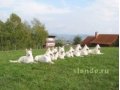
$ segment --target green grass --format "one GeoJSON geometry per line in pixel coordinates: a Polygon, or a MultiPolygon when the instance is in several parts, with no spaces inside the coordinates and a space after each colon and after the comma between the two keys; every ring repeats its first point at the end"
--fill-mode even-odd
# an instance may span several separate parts
{"type": "MultiPolygon", "coordinates": [[[[102,48],[103,55],[95,55],[83,57],[66,58],[65,60],[57,60],[54,65],[44,63],[28,64],[15,64],[9,63],[9,60],[13,60],[25,54],[25,52],[24,50],[14,51],[0,51],[0,90],[118,90],[119,86],[118,78],[119,72],[118,74],[119,62],[118,56],[119,58],[119,52],[118,48],[112,48],[108,47],[110,48],[102,48]],[[93,68],[96,70],[106,69],[110,71],[107,73],[85,73],[75,72],[77,69],[82,70],[91,70],[89,69],[93,68]]],[[[33,54],[34,56],[40,54],[44,52],[44,50],[33,50],[33,54]]]]}

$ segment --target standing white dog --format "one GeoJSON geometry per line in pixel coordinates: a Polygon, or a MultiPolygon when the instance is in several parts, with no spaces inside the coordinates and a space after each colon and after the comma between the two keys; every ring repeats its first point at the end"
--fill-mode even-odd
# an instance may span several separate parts
{"type": "Polygon", "coordinates": [[[28,50],[27,48],[26,50],[26,56],[23,56],[21,57],[17,60],[16,61],[10,60],[11,63],[33,63],[34,61],[32,53],[32,49],[28,50]]]}

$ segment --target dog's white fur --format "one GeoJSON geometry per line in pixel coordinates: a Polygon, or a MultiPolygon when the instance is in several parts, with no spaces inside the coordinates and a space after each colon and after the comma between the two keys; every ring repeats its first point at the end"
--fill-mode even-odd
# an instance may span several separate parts
{"type": "Polygon", "coordinates": [[[64,46],[60,47],[59,46],[58,57],[58,58],[63,59],[65,58],[65,53],[64,46]]]}
{"type": "Polygon", "coordinates": [[[69,57],[74,57],[74,50],[71,46],[70,49],[66,52],[66,56],[69,57]]]}
{"type": "Polygon", "coordinates": [[[32,53],[32,49],[28,50],[27,48],[26,50],[26,56],[21,56],[18,60],[14,61],[16,60],[10,60],[11,63],[33,63],[34,61],[32,53]]]}
{"type": "Polygon", "coordinates": [[[90,48],[86,45],[82,48],[80,44],[78,44],[75,48],[74,50],[73,47],[70,47],[70,48],[66,53],[64,47],[65,46],[59,47],[59,50],[58,47],[48,48],[45,54],[41,55],[34,56],[36,57],[33,59],[32,50],[33,49],[28,50],[27,48],[26,51],[26,56],[23,56],[18,59],[19,60],[13,61],[15,60],[10,60],[11,63],[34,63],[35,61],[38,62],[44,62],[54,64],[53,60],[57,60],[58,58],[63,59],[66,57],[64,56],[68,57],[81,56],[81,57],[85,56],[89,54],[104,54],[100,52],[100,48],[101,48],[98,43],[94,49],[88,49],[90,48]]]}
{"type": "Polygon", "coordinates": [[[74,51],[74,55],[77,56],[81,56],[81,50],[82,48],[80,44],[77,44],[77,45],[74,51]]]}
{"type": "Polygon", "coordinates": [[[52,54],[54,57],[53,61],[54,60],[57,60],[59,55],[58,50],[58,48],[56,47],[54,48],[52,48],[52,54]]]}
{"type": "Polygon", "coordinates": [[[104,54],[102,53],[101,53],[100,48],[101,48],[99,44],[98,43],[94,49],[90,49],[89,52],[89,54],[104,54]]]}
{"type": "Polygon", "coordinates": [[[42,62],[54,64],[55,63],[51,61],[51,56],[50,55],[46,53],[47,54],[35,56],[35,61],[40,62],[42,62]]]}
{"type": "Polygon", "coordinates": [[[48,52],[44,53],[46,54],[40,55],[35,56],[35,61],[40,62],[42,62],[54,64],[54,62],[52,62],[52,57],[50,49],[46,51],[48,52]]]}
{"type": "Polygon", "coordinates": [[[76,48],[74,49],[77,50],[81,50],[82,48],[80,44],[77,44],[76,48]]]}
{"type": "Polygon", "coordinates": [[[85,56],[89,54],[88,52],[89,48],[87,45],[85,45],[80,52],[82,53],[80,54],[85,56]]]}

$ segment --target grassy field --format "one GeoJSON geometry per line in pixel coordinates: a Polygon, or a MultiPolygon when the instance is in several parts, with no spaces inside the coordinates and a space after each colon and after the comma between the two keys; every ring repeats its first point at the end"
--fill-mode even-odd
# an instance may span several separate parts
{"type": "MultiPolygon", "coordinates": [[[[44,63],[28,64],[15,64],[9,63],[9,60],[13,60],[25,54],[25,52],[24,50],[14,51],[0,51],[0,90],[118,90],[119,86],[118,78],[119,72],[118,74],[119,62],[118,58],[119,56],[119,52],[118,48],[113,48],[102,48],[103,55],[95,55],[83,57],[66,58],[65,60],[57,60],[54,65],[44,63]]],[[[34,56],[40,54],[44,52],[44,50],[33,50],[33,54],[34,56]]]]}

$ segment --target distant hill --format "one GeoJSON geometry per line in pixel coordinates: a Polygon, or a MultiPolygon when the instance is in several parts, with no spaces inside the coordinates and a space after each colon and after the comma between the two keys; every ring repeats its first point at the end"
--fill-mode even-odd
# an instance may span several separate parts
{"type": "MultiPolygon", "coordinates": [[[[52,34],[56,36],[56,39],[62,39],[63,40],[72,42],[74,38],[76,35],[63,34],[52,34]]],[[[88,35],[84,34],[80,34],[82,35],[78,35],[82,38],[82,40],[86,38],[88,35]]]]}

